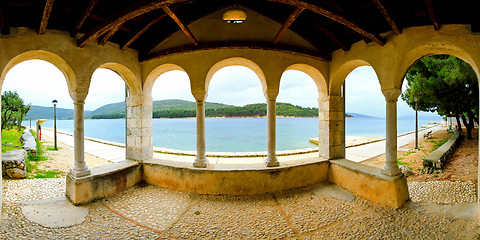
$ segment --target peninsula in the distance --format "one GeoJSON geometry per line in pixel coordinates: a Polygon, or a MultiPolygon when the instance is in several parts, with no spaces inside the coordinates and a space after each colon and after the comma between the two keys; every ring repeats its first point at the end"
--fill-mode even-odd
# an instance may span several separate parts
{"type": "MultiPolygon", "coordinates": [[[[205,111],[206,117],[262,117],[266,116],[266,103],[261,103],[250,104],[243,106],[236,106],[211,102],[206,102],[205,107],[205,111]]],[[[159,100],[153,101],[153,118],[187,118],[196,116],[196,102],[174,99],[168,100],[159,100]]],[[[85,118],[98,119],[116,119],[125,117],[125,102],[120,102],[105,105],[93,111],[85,111],[85,118]]],[[[276,108],[277,116],[288,117],[318,117],[318,108],[302,107],[287,103],[277,103],[276,108]]],[[[43,107],[33,105],[31,110],[25,119],[38,119],[42,118],[51,119],[53,111],[51,107],[43,107]]],[[[57,108],[57,118],[62,119],[73,119],[73,110],[57,108]]],[[[355,117],[347,113],[345,117],[355,117]]]]}

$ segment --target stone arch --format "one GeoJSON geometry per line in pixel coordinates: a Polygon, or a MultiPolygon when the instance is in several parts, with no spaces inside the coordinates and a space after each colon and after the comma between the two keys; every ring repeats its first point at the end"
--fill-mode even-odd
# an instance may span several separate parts
{"type": "Polygon", "coordinates": [[[371,64],[365,60],[359,59],[354,59],[356,60],[351,60],[346,62],[339,67],[331,76],[330,81],[330,86],[329,91],[330,95],[335,96],[340,96],[341,92],[341,88],[346,78],[352,71],[358,67],[363,66],[371,66],[378,76],[378,72],[374,69],[376,68],[371,64]]]}
{"type": "Polygon", "coordinates": [[[230,58],[222,60],[214,64],[209,70],[206,76],[205,83],[205,96],[207,95],[210,81],[214,74],[219,70],[225,67],[232,66],[242,66],[248,68],[254,72],[258,77],[259,78],[262,85],[262,88],[265,94],[267,91],[267,81],[263,71],[256,63],[246,58],[240,57],[232,57],[234,58],[230,58]]]}
{"type": "Polygon", "coordinates": [[[0,88],[3,84],[3,82],[6,75],[14,66],[22,62],[30,60],[43,60],[48,62],[52,64],[56,67],[62,72],[65,77],[70,96],[75,100],[76,82],[76,76],[72,68],[64,59],[57,55],[53,53],[47,51],[41,50],[32,50],[30,51],[24,52],[12,58],[5,66],[2,72],[0,82],[0,88]]]}
{"type": "Polygon", "coordinates": [[[164,64],[157,67],[149,73],[145,81],[143,88],[143,92],[145,96],[147,96],[151,97],[152,93],[153,86],[157,78],[161,75],[167,72],[177,70],[181,71],[186,72],[183,68],[178,65],[174,64],[164,64]]]}
{"type": "Polygon", "coordinates": [[[121,64],[113,62],[108,62],[99,66],[98,68],[103,68],[111,70],[117,73],[125,82],[127,86],[130,95],[138,95],[142,93],[142,89],[139,83],[140,82],[138,77],[127,67],[121,64]]]}
{"type": "Polygon", "coordinates": [[[439,43],[431,43],[429,44],[423,45],[409,51],[403,56],[405,56],[399,67],[398,76],[395,76],[395,81],[399,81],[395,83],[395,87],[401,88],[404,79],[407,72],[413,64],[422,58],[431,55],[444,54],[453,56],[457,57],[461,59],[470,65],[474,70],[476,74],[478,79],[480,79],[480,74],[479,69],[477,65],[471,55],[466,51],[460,47],[453,44],[439,43]]]}
{"type": "Polygon", "coordinates": [[[328,96],[328,88],[326,80],[324,76],[318,69],[307,64],[304,64],[300,63],[298,64],[294,64],[287,67],[284,71],[285,72],[289,70],[296,70],[304,73],[314,80],[315,85],[316,83],[319,99],[322,99],[328,96]]]}

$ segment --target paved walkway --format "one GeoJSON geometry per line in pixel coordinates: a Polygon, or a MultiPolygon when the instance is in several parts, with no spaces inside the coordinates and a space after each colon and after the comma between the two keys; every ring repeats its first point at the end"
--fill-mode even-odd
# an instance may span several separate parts
{"type": "MultiPolygon", "coordinates": [[[[359,146],[346,148],[346,159],[356,162],[360,162],[383,154],[385,153],[385,148],[386,140],[375,142],[359,146]]],[[[397,138],[397,147],[399,148],[402,146],[406,145],[415,140],[415,133],[413,132],[408,134],[402,135],[397,138]]],[[[430,131],[435,132],[443,128],[440,124],[431,128],[419,130],[419,138],[422,138],[424,133],[430,131]]]]}
{"type": "MultiPolygon", "coordinates": [[[[334,185],[325,184],[281,192],[249,196],[211,196],[177,191],[141,184],[113,196],[85,205],[77,207],[70,205],[65,198],[65,178],[50,179],[3,180],[3,191],[4,203],[0,225],[0,239],[276,239],[280,238],[289,239],[476,239],[480,230],[478,226],[478,210],[475,195],[476,183],[465,182],[441,182],[430,184],[433,189],[430,195],[426,194],[426,184],[409,183],[410,191],[419,196],[411,196],[412,202],[397,210],[381,206],[354,195],[334,185]],[[465,191],[469,192],[465,198],[457,197],[465,191]]],[[[106,152],[118,151],[119,156],[124,149],[87,140],[85,151],[101,157],[106,152]]],[[[58,134],[58,140],[73,145],[73,139],[58,134]]]]}
{"type": "Polygon", "coordinates": [[[281,238],[288,239],[476,239],[479,229],[477,223],[477,203],[465,203],[452,205],[419,203],[410,202],[398,210],[380,206],[352,194],[334,185],[321,185],[277,193],[248,196],[219,196],[201,195],[171,190],[148,185],[138,185],[114,196],[78,207],[68,204],[64,196],[65,186],[65,179],[32,179],[4,181],[4,199],[3,214],[0,223],[0,239],[277,239],[281,238]]]}

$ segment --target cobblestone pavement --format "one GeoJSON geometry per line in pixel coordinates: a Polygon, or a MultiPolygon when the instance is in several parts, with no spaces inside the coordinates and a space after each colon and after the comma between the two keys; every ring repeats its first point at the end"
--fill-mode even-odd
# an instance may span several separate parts
{"type": "Polygon", "coordinates": [[[406,207],[396,210],[378,205],[358,197],[351,201],[347,201],[321,194],[316,191],[317,187],[311,187],[271,194],[248,196],[218,196],[200,195],[170,190],[147,185],[139,185],[114,196],[88,204],[89,212],[83,223],[69,227],[49,228],[27,220],[23,214],[20,202],[27,200],[56,197],[64,194],[65,179],[32,179],[15,181],[3,180],[4,202],[0,233],[0,239],[276,239],[280,238],[291,239],[476,239],[478,235],[477,219],[469,217],[452,217],[445,213],[449,205],[443,205],[419,203],[408,203],[406,207]],[[435,211],[436,206],[441,206],[442,211],[435,211]]]}

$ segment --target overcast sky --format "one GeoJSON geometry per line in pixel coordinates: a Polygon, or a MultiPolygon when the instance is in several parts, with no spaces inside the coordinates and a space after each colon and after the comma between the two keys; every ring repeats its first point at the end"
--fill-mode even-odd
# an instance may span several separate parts
{"type": "MultiPolygon", "coordinates": [[[[54,66],[47,62],[39,60],[30,60],[17,65],[8,72],[2,87],[2,91],[17,91],[26,102],[33,105],[50,106],[53,99],[58,101],[58,107],[73,109],[73,102],[68,93],[66,81],[62,73],[54,66]]],[[[207,101],[241,106],[252,103],[264,103],[265,99],[260,82],[254,72],[245,67],[233,66],[224,68],[215,73],[210,83],[207,101]]],[[[380,117],[385,117],[385,100],[380,90],[380,85],[375,73],[371,67],[359,67],[348,75],[346,81],[346,111],[380,117]]],[[[113,71],[105,69],[97,69],[93,75],[89,93],[86,100],[85,110],[93,110],[106,104],[124,101],[125,93],[125,85],[122,79],[113,71]]],[[[318,107],[318,95],[315,84],[309,76],[301,72],[291,70],[284,73],[281,80],[278,102],[285,102],[308,107],[318,107]]],[[[160,76],[154,84],[152,95],[154,100],[169,99],[179,99],[195,101],[190,91],[190,84],[186,73],[179,71],[171,71],[160,76]]],[[[414,111],[399,98],[397,109],[399,118],[407,115],[414,116],[414,111]]],[[[423,115],[432,115],[425,112],[423,115]]]]}

